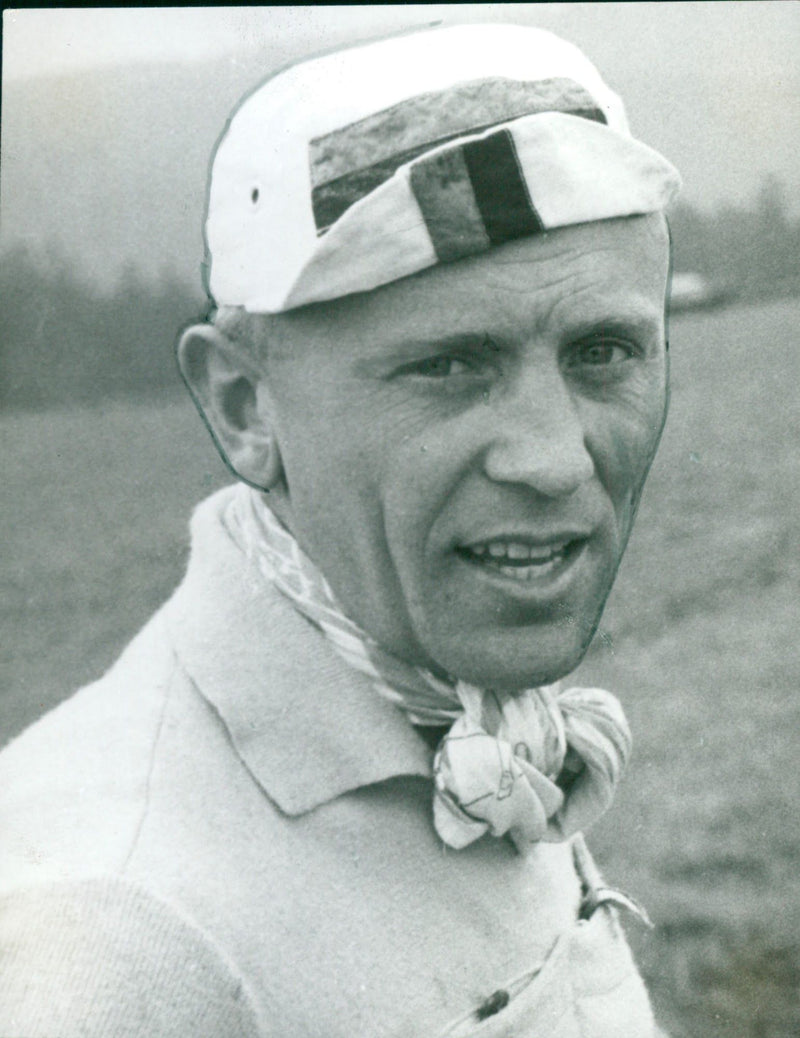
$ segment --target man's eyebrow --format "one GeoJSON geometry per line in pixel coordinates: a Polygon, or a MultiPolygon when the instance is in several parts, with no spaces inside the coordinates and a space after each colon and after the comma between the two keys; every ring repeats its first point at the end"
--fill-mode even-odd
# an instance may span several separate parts
{"type": "Polygon", "coordinates": [[[617,309],[601,314],[566,322],[561,333],[562,340],[574,340],[602,332],[647,336],[657,334],[661,328],[663,314],[657,310],[627,312],[617,309]]]}
{"type": "Polygon", "coordinates": [[[490,334],[484,330],[477,332],[454,333],[445,335],[415,338],[406,338],[384,345],[380,353],[358,360],[354,368],[357,374],[369,375],[383,370],[388,366],[394,366],[438,354],[461,350],[467,352],[476,353],[481,351],[496,352],[498,348],[490,334]]]}

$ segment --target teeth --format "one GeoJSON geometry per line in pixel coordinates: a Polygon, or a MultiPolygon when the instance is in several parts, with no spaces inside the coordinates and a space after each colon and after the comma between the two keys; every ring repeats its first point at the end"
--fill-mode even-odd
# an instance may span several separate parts
{"type": "Polygon", "coordinates": [[[543,546],[532,546],[521,542],[509,541],[495,541],[472,544],[467,550],[469,554],[503,575],[519,582],[533,581],[541,579],[563,565],[570,541],[566,540],[543,546]]]}
{"type": "Polygon", "coordinates": [[[518,542],[504,542],[494,541],[489,544],[483,543],[470,546],[468,550],[473,556],[482,557],[488,555],[494,561],[505,559],[514,561],[518,570],[519,563],[525,560],[530,560],[539,568],[551,560],[561,557],[567,545],[567,541],[544,546],[535,547],[518,542]]]}
{"type": "Polygon", "coordinates": [[[545,563],[539,563],[535,565],[521,567],[519,566],[498,566],[499,571],[505,575],[521,582],[540,578],[556,569],[563,559],[563,554],[559,554],[545,563]]]}
{"type": "Polygon", "coordinates": [[[545,561],[554,556],[561,556],[567,544],[563,542],[559,544],[540,548],[531,548],[529,554],[530,560],[538,560],[545,561]]]}

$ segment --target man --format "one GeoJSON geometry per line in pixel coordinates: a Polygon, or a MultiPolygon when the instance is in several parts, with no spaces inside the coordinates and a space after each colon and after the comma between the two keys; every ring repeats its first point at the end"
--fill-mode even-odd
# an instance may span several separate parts
{"type": "Polygon", "coordinates": [[[575,48],[538,30],[481,25],[393,38],[302,63],[258,88],[231,119],[213,162],[206,230],[213,319],[186,331],[178,348],[181,370],[220,450],[240,482],[204,502],[194,517],[192,556],[185,582],[105,677],[44,719],[5,752],[0,767],[4,840],[0,1033],[27,1035],[391,1035],[646,1036],[655,1033],[649,1003],[620,931],[616,909],[635,905],[602,884],[579,834],[608,806],[630,752],[630,735],[619,703],[607,692],[557,684],[582,660],[621,559],[666,413],[665,307],[670,252],[663,210],[679,184],[672,166],[629,134],[620,102],[575,48]]]}

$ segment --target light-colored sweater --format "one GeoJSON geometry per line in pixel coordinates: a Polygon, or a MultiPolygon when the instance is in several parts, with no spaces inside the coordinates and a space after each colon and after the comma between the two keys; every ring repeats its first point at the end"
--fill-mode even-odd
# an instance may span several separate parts
{"type": "Polygon", "coordinates": [[[647,998],[612,910],[602,906],[587,920],[577,921],[582,891],[570,844],[540,844],[521,856],[508,841],[485,838],[461,852],[444,848],[431,825],[430,748],[398,710],[375,694],[367,678],[349,669],[320,635],[250,568],[219,522],[228,490],[201,505],[194,518],[192,555],[186,580],[105,677],[47,715],[0,754],[0,1035],[21,1038],[128,1036],[380,1038],[384,1036],[480,1035],[484,1038],[652,1038],[653,1026],[647,998]]]}

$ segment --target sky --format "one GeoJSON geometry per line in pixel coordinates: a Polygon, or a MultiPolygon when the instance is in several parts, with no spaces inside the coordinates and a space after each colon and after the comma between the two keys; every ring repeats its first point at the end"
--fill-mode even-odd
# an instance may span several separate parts
{"type": "Polygon", "coordinates": [[[249,7],[36,9],[8,10],[4,17],[4,77],[40,75],[138,60],[195,60],[283,42],[334,45],[342,39],[358,38],[437,21],[517,21],[560,30],[571,38],[584,37],[596,40],[597,59],[613,57],[622,62],[645,61],[653,57],[674,66],[694,68],[735,61],[745,69],[765,64],[773,66],[776,76],[797,74],[797,47],[800,42],[800,6],[792,0],[727,1],[723,2],[637,3],[360,5],[249,7]]]}

